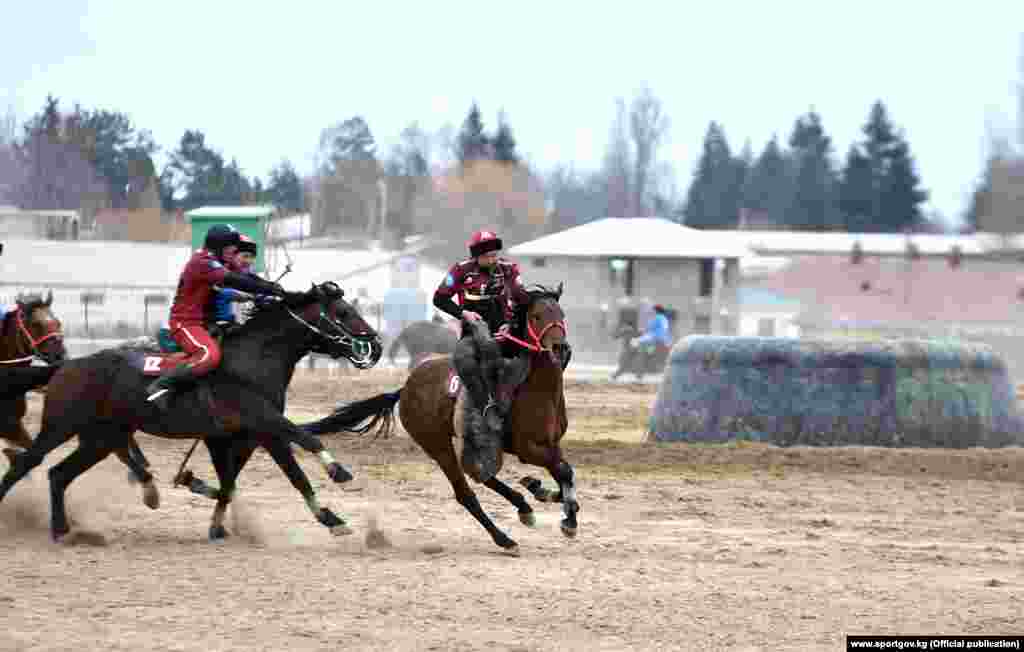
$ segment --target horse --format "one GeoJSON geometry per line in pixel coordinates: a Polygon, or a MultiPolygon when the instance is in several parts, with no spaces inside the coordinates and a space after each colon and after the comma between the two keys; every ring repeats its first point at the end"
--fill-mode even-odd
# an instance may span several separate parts
{"type": "Polygon", "coordinates": [[[612,339],[618,339],[622,341],[617,367],[609,379],[614,381],[623,374],[630,373],[634,374],[637,381],[641,381],[644,375],[662,373],[672,348],[659,344],[642,348],[631,345],[630,340],[642,334],[632,323],[626,321],[621,323],[611,335],[612,339]]]}
{"type": "MultiPolygon", "coordinates": [[[[503,452],[517,455],[523,463],[544,467],[559,485],[557,494],[544,489],[540,480],[526,476],[520,482],[540,501],[563,502],[561,530],[566,537],[575,537],[578,530],[575,473],[571,465],[564,459],[560,444],[568,425],[563,388],[563,371],[571,354],[563,311],[559,303],[563,288],[560,284],[555,290],[537,286],[528,287],[529,303],[518,308],[509,340],[527,350],[527,367],[512,395],[502,446],[503,452]]],[[[317,435],[345,432],[386,436],[393,425],[394,409],[398,404],[400,421],[414,440],[440,467],[453,487],[456,499],[486,530],[497,545],[511,554],[518,554],[518,544],[494,525],[466,480],[466,475],[456,451],[454,439],[462,434],[457,403],[464,401],[464,392],[451,366],[451,356],[437,356],[424,361],[411,372],[405,384],[399,390],[340,407],[323,420],[299,425],[304,430],[317,435]]],[[[493,476],[483,484],[503,497],[516,507],[521,522],[531,528],[536,522],[533,510],[523,495],[493,476]]],[[[506,360],[505,371],[516,368],[515,360],[506,360]]],[[[499,471],[503,459],[499,454],[499,471]]]]}
{"type": "MultiPolygon", "coordinates": [[[[31,447],[32,441],[22,422],[27,411],[25,395],[28,391],[43,389],[67,357],[61,321],[54,315],[52,308],[53,295],[51,290],[45,299],[37,295],[25,295],[17,297],[15,310],[7,314],[0,325],[0,437],[23,449],[31,447]],[[44,362],[46,366],[30,366],[34,360],[44,362]]],[[[130,451],[117,451],[119,457],[130,469],[134,478],[143,485],[143,502],[154,510],[159,507],[159,493],[152,481],[152,476],[146,469],[149,464],[133,439],[130,451]]],[[[12,448],[4,448],[2,452],[12,461],[17,451],[12,448]]]]}
{"type": "Polygon", "coordinates": [[[16,301],[16,308],[5,315],[0,326],[0,374],[9,369],[19,369],[16,373],[9,374],[9,380],[0,390],[0,438],[24,448],[31,445],[31,438],[21,422],[27,410],[25,392],[45,385],[48,380],[47,372],[34,368],[30,371],[19,371],[29,367],[35,359],[51,365],[58,365],[68,356],[64,344],[61,322],[51,313],[52,291],[44,298],[37,295],[19,296],[16,301]]]}
{"type": "Polygon", "coordinates": [[[72,481],[114,451],[130,451],[131,437],[138,430],[164,438],[204,439],[221,485],[209,532],[210,540],[217,541],[227,536],[222,520],[234,493],[238,469],[234,464],[234,443],[255,448],[256,442],[264,447],[302,496],[315,519],[336,535],[353,533],[344,520],[318,503],[315,492],[288,445],[292,442],[318,456],[329,478],[338,483],[350,481],[353,475],[332,457],[317,438],[298,428],[283,416],[286,389],[299,359],[312,352],[347,358],[359,368],[373,367],[384,352],[378,335],[344,299],[342,290],[329,281],[302,293],[287,293],[283,299],[254,306],[247,321],[232,335],[224,339],[221,366],[174,397],[168,413],[146,401],[147,380],[184,360],[184,354],[159,355],[142,349],[108,349],[66,362],[54,375],[47,388],[41,431],[28,449],[16,455],[0,482],[0,502],[20,479],[41,463],[47,454],[77,434],[79,447],[49,471],[51,503],[51,537],[61,542],[69,531],[64,501],[65,490],[72,481]]]}
{"type": "Polygon", "coordinates": [[[456,333],[442,323],[431,321],[416,321],[404,328],[396,337],[389,348],[388,355],[392,366],[394,366],[396,353],[404,346],[409,351],[409,360],[408,369],[411,370],[431,354],[452,354],[458,341],[456,333]]]}

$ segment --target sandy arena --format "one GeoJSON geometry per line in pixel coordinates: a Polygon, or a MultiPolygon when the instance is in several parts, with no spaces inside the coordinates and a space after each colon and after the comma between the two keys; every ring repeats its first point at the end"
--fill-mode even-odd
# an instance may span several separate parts
{"type": "MultiPolygon", "coordinates": [[[[760,445],[646,445],[640,443],[656,386],[575,382],[567,387],[570,423],[566,453],[577,470],[581,510],[579,537],[566,540],[559,531],[560,506],[531,501],[539,519],[535,530],[520,524],[513,506],[483,487],[475,487],[486,510],[521,545],[521,557],[508,557],[455,501],[441,470],[403,434],[385,442],[330,436],[323,441],[358,474],[343,490],[329,481],[314,458],[298,454],[323,503],[348,518],[358,533],[335,539],[311,517],[298,494],[264,452],[258,452],[240,478],[240,494],[227,523],[234,537],[220,546],[206,540],[213,502],[169,485],[189,442],[138,436],[157,475],[163,503],[158,511],[147,510],[124,468],[113,456],[82,477],[68,492],[69,511],[81,531],[80,546],[50,543],[47,473],[37,469],[0,506],[0,650],[270,650],[604,651],[613,650],[840,650],[849,634],[1007,634],[1024,632],[1024,450],[781,449],[760,445]]],[[[399,387],[404,372],[384,370],[295,379],[288,414],[300,421],[324,415],[337,403],[399,387]]],[[[501,477],[511,482],[528,473],[553,483],[543,471],[507,460],[501,477]]],[[[190,467],[202,478],[216,480],[206,452],[200,447],[190,467]]],[[[42,397],[32,394],[29,430],[36,433],[42,397]]],[[[70,452],[66,446],[47,457],[46,468],[70,452]]]]}

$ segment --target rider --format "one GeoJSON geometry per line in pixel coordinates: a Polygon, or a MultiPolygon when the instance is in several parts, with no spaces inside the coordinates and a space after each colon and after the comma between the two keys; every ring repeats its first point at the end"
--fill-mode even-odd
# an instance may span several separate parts
{"type": "MultiPolygon", "coordinates": [[[[213,301],[213,322],[218,325],[232,325],[238,323],[232,305],[237,302],[247,301],[252,298],[249,294],[230,288],[218,286],[215,291],[213,301]]],[[[254,276],[250,269],[258,253],[258,246],[256,242],[244,234],[239,234],[239,243],[237,247],[237,252],[232,261],[226,261],[229,270],[248,276],[254,276]]]]}
{"type": "Polygon", "coordinates": [[[179,385],[204,375],[215,369],[220,362],[221,352],[217,342],[210,335],[205,326],[206,309],[215,283],[253,293],[285,295],[282,287],[250,275],[240,274],[225,267],[237,252],[240,241],[239,232],[229,225],[219,224],[209,228],[202,248],[196,251],[186,265],[180,277],[176,294],[170,313],[169,323],[173,339],[189,357],[175,368],[166,372],[149,385],[147,401],[154,402],[159,408],[166,410],[170,393],[179,385]]]}
{"type": "Polygon", "coordinates": [[[495,347],[486,347],[486,351],[478,352],[472,329],[467,322],[483,322],[491,336],[507,328],[515,305],[530,301],[516,264],[498,256],[503,246],[501,239],[492,231],[482,230],[474,233],[467,243],[471,258],[453,265],[434,294],[433,303],[438,309],[464,322],[459,340],[453,356],[453,364],[467,390],[472,404],[467,411],[467,444],[462,451],[464,468],[478,467],[480,480],[485,481],[495,474],[503,427],[501,416],[495,409],[493,426],[488,429],[483,418],[488,409],[494,407],[493,380],[486,371],[495,367],[500,360],[493,360],[495,347]],[[460,299],[458,304],[453,300],[457,295],[460,299]]]}
{"type": "Polygon", "coordinates": [[[670,323],[669,322],[666,308],[660,304],[653,305],[654,315],[647,323],[645,333],[630,340],[631,347],[637,348],[647,345],[653,345],[657,347],[670,348],[672,343],[670,323]]]}

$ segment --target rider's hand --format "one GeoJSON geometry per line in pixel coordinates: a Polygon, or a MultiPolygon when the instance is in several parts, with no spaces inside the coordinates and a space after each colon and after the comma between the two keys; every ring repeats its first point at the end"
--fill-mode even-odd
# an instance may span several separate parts
{"type": "Polygon", "coordinates": [[[496,334],[498,336],[506,336],[509,334],[510,328],[509,324],[502,324],[499,328],[496,334]]]}
{"type": "Polygon", "coordinates": [[[477,313],[473,311],[467,310],[462,311],[462,318],[467,321],[474,322],[482,320],[482,317],[477,313]]]}
{"type": "Polygon", "coordinates": [[[629,343],[632,348],[635,348],[639,346],[641,342],[641,338],[639,337],[634,337],[629,340],[629,343]]]}

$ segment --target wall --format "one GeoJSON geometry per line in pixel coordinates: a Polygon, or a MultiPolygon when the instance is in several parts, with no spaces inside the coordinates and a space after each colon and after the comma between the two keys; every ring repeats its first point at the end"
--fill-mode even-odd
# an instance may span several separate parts
{"type": "Polygon", "coordinates": [[[690,337],[678,343],[672,351],[651,415],[651,438],[663,441],[695,440],[708,441],[747,438],[781,444],[953,447],[1018,445],[1024,443],[1014,390],[1002,359],[988,346],[946,340],[893,340],[881,342],[771,338],[690,337]]]}

